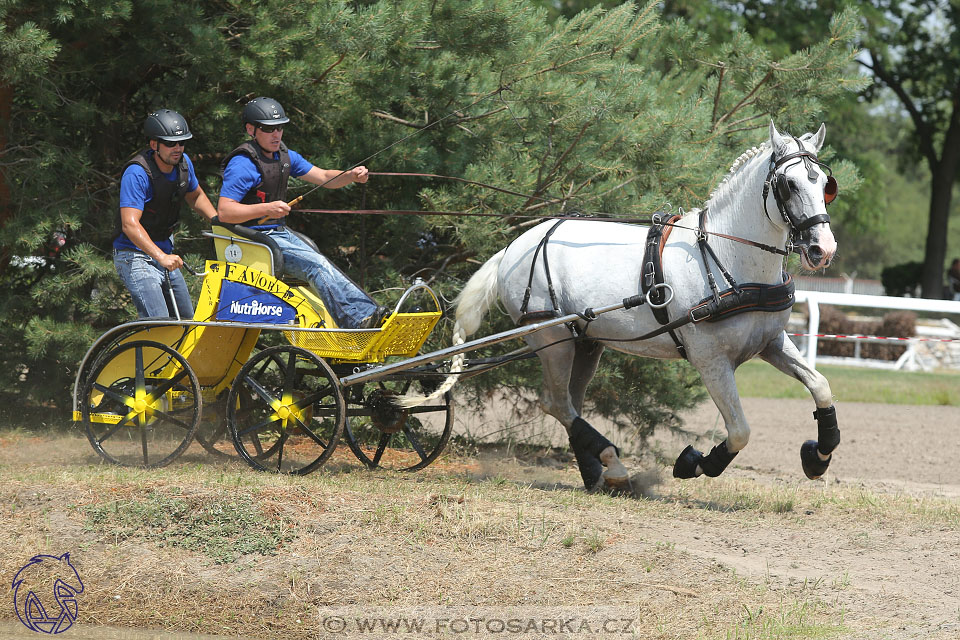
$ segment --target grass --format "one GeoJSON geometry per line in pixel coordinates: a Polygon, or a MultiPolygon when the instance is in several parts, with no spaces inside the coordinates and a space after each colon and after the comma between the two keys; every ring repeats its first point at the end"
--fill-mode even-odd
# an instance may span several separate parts
{"type": "MultiPolygon", "coordinates": [[[[960,373],[936,373],[878,370],[826,365],[817,368],[830,382],[832,391],[837,402],[877,402],[893,404],[960,406],[960,373]]],[[[809,392],[800,382],[781,373],[767,363],[753,359],[738,368],[736,375],[740,395],[746,397],[785,398],[809,398],[809,392]]]]}
{"type": "MultiPolygon", "coordinates": [[[[858,592],[857,578],[819,571],[816,582],[743,572],[724,560],[710,560],[691,552],[679,529],[710,541],[723,557],[742,553],[726,541],[763,548],[756,535],[802,540],[819,538],[825,529],[846,541],[837,549],[859,555],[885,538],[879,527],[903,537],[952,535],[960,526],[960,507],[948,500],[871,492],[865,488],[791,483],[768,486],[746,479],[724,478],[666,486],[658,498],[627,499],[581,492],[572,463],[560,473],[560,487],[525,483],[520,468],[488,476],[471,472],[471,458],[445,459],[416,474],[363,471],[344,460],[302,479],[256,473],[238,463],[177,464],[158,470],[127,469],[60,459],[26,466],[17,456],[39,459],[27,447],[36,437],[14,433],[0,455],[0,572],[16,571],[25,554],[71,551],[89,591],[80,602],[85,623],[257,637],[316,637],[321,611],[366,616],[374,610],[412,618],[432,609],[437,620],[515,609],[520,619],[581,618],[595,624],[602,609],[613,619],[632,619],[635,636],[660,640],[681,637],[708,640],[831,639],[864,629],[844,620],[845,603],[858,592]]],[[[84,440],[57,440],[61,447],[81,450],[84,440]]],[[[479,637],[483,635],[450,633],[436,637],[479,637]]]]}
{"type": "Polygon", "coordinates": [[[294,539],[294,534],[285,518],[268,518],[254,502],[254,495],[221,492],[212,494],[184,496],[179,490],[174,489],[168,492],[150,490],[145,497],[118,500],[92,505],[85,509],[85,528],[104,538],[113,538],[117,543],[131,539],[155,541],[158,545],[177,547],[202,553],[218,564],[228,564],[247,554],[276,555],[281,545],[294,539]]]}

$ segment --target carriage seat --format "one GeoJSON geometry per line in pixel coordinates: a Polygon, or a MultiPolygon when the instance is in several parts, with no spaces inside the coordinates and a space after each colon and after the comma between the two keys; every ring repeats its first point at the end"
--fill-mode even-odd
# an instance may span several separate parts
{"type": "MultiPolygon", "coordinates": [[[[222,261],[240,264],[270,275],[280,280],[308,299],[313,307],[329,327],[337,327],[318,296],[306,282],[283,273],[284,259],[279,246],[270,236],[256,229],[237,224],[222,222],[216,216],[212,221],[211,230],[202,232],[205,236],[213,238],[217,259],[222,261]]],[[[288,228],[290,232],[296,235],[319,253],[317,245],[307,236],[288,228]]]]}
{"type": "MultiPolygon", "coordinates": [[[[237,224],[222,222],[215,216],[210,232],[204,230],[203,234],[214,239],[217,258],[224,261],[237,263],[260,270],[277,278],[291,286],[307,286],[306,282],[284,274],[284,258],[276,242],[268,235],[259,230],[237,224]]],[[[319,249],[313,240],[306,235],[288,228],[290,232],[297,236],[313,249],[319,253],[319,249]]]]}

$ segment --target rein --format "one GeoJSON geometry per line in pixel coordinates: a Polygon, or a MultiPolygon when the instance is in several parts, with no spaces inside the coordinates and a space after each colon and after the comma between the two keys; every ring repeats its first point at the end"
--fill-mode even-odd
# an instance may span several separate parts
{"type": "MultiPolygon", "coordinates": [[[[541,215],[506,214],[458,211],[386,210],[388,209],[296,209],[303,213],[369,215],[436,216],[505,218],[530,220],[589,220],[647,225],[658,224],[693,231],[699,237],[712,236],[733,241],[760,249],[766,252],[788,257],[791,251],[763,243],[732,235],[660,221],[658,213],[646,218],[616,218],[609,214],[597,216],[586,215],[575,212],[568,215],[545,216],[541,215]]],[[[428,173],[406,172],[369,172],[370,176],[403,177],[415,177],[448,180],[477,186],[491,190],[532,200],[540,200],[546,202],[556,202],[541,196],[509,190],[485,183],[458,177],[428,173]]],[[[308,193],[294,200],[293,203],[299,202],[308,193]]],[[[562,199],[557,202],[566,201],[562,199]]]]}

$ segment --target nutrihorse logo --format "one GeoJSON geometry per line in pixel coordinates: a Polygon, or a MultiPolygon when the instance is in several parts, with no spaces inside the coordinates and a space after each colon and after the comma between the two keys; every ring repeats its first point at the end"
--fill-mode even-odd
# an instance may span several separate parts
{"type": "Polygon", "coordinates": [[[77,595],[83,592],[84,586],[76,570],[70,562],[69,552],[61,556],[41,555],[35,556],[19,570],[13,580],[14,604],[17,616],[26,627],[36,632],[51,634],[59,634],[70,628],[76,620],[78,613],[77,595]]]}

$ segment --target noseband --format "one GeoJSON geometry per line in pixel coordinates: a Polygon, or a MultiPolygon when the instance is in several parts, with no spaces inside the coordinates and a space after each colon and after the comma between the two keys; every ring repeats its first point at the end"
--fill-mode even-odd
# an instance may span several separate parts
{"type": "Polygon", "coordinates": [[[777,169],[786,163],[794,160],[801,159],[807,169],[808,179],[815,184],[819,176],[813,164],[818,165],[828,171],[828,179],[825,188],[825,203],[833,200],[837,192],[837,183],[829,166],[819,161],[816,154],[803,150],[802,143],[794,137],[801,151],[786,155],[777,160],[771,155],[768,173],[765,180],[762,195],[765,213],[770,220],[770,215],[767,209],[767,195],[772,188],[778,209],[783,219],[791,228],[791,239],[792,243],[805,231],[818,224],[825,223],[830,224],[830,216],[826,213],[813,216],[802,220],[793,213],[788,206],[791,196],[789,185],[786,176],[777,173],[777,169]]]}

